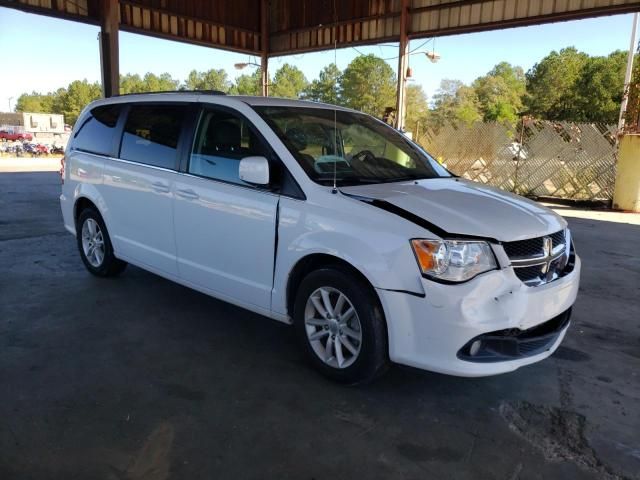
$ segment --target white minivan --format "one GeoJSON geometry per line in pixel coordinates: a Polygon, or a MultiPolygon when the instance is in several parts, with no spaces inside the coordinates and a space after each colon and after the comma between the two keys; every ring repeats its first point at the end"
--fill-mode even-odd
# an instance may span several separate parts
{"type": "Polygon", "coordinates": [[[130,95],[96,101],[85,108],[74,127],[63,162],[61,205],[66,229],[75,235],[85,268],[97,276],[119,275],[129,263],[222,300],[292,325],[311,363],[328,377],[347,384],[371,380],[391,362],[458,376],[482,376],[508,372],[550,356],[565,337],[579,284],[580,266],[565,219],[546,208],[525,198],[454,176],[404,135],[371,116],[331,105],[273,98],[228,96],[203,91],[130,95]]]}

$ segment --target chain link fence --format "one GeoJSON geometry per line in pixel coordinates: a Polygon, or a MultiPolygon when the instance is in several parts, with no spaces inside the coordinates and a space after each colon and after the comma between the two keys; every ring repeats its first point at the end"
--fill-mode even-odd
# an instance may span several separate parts
{"type": "Polygon", "coordinates": [[[418,140],[429,152],[456,174],[468,179],[488,184],[526,196],[595,201],[610,201],[613,196],[617,156],[616,125],[592,123],[557,122],[527,119],[514,127],[495,122],[482,122],[470,124],[446,125],[436,129],[428,129],[421,134],[418,140]]]}

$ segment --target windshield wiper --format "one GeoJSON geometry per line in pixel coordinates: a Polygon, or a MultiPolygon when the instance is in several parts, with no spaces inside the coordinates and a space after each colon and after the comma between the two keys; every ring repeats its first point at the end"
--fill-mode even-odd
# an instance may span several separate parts
{"type": "Polygon", "coordinates": [[[437,177],[433,177],[422,175],[409,175],[405,176],[395,177],[392,178],[384,179],[384,183],[388,183],[406,181],[418,180],[435,178],[437,177]]]}
{"type": "MultiPolygon", "coordinates": [[[[376,184],[383,183],[384,180],[373,178],[366,178],[354,176],[347,176],[345,177],[338,177],[336,180],[336,184],[339,186],[347,186],[369,184],[376,184]]],[[[316,179],[317,182],[327,185],[332,186],[333,184],[333,178],[325,178],[316,179]]]]}

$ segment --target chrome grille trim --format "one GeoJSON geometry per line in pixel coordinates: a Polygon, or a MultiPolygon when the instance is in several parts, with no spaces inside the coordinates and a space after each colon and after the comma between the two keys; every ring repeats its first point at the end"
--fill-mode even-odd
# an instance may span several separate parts
{"type": "Polygon", "coordinates": [[[503,247],[508,257],[516,275],[526,286],[536,286],[548,283],[560,277],[568,263],[571,252],[571,237],[568,228],[548,235],[520,241],[503,243],[503,247]],[[531,255],[517,255],[524,252],[531,252],[531,255]]]}

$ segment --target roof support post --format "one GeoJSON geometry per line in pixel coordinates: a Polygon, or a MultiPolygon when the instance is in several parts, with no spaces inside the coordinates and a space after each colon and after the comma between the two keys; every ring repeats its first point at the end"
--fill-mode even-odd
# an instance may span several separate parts
{"type": "Polygon", "coordinates": [[[269,43],[269,0],[261,0],[261,34],[260,38],[261,52],[261,87],[262,85],[261,95],[267,97],[269,93],[268,89],[269,85],[268,63],[269,43]]]}
{"type": "Polygon", "coordinates": [[[119,34],[119,7],[118,0],[101,0],[101,30],[99,36],[100,49],[101,77],[103,92],[103,97],[110,97],[119,95],[119,44],[118,40],[119,34]]]}
{"type": "Polygon", "coordinates": [[[408,51],[409,42],[408,35],[409,0],[402,0],[401,5],[400,28],[399,54],[397,78],[396,118],[395,125],[398,130],[404,130],[406,111],[406,89],[408,61],[409,52],[408,51]]]}

